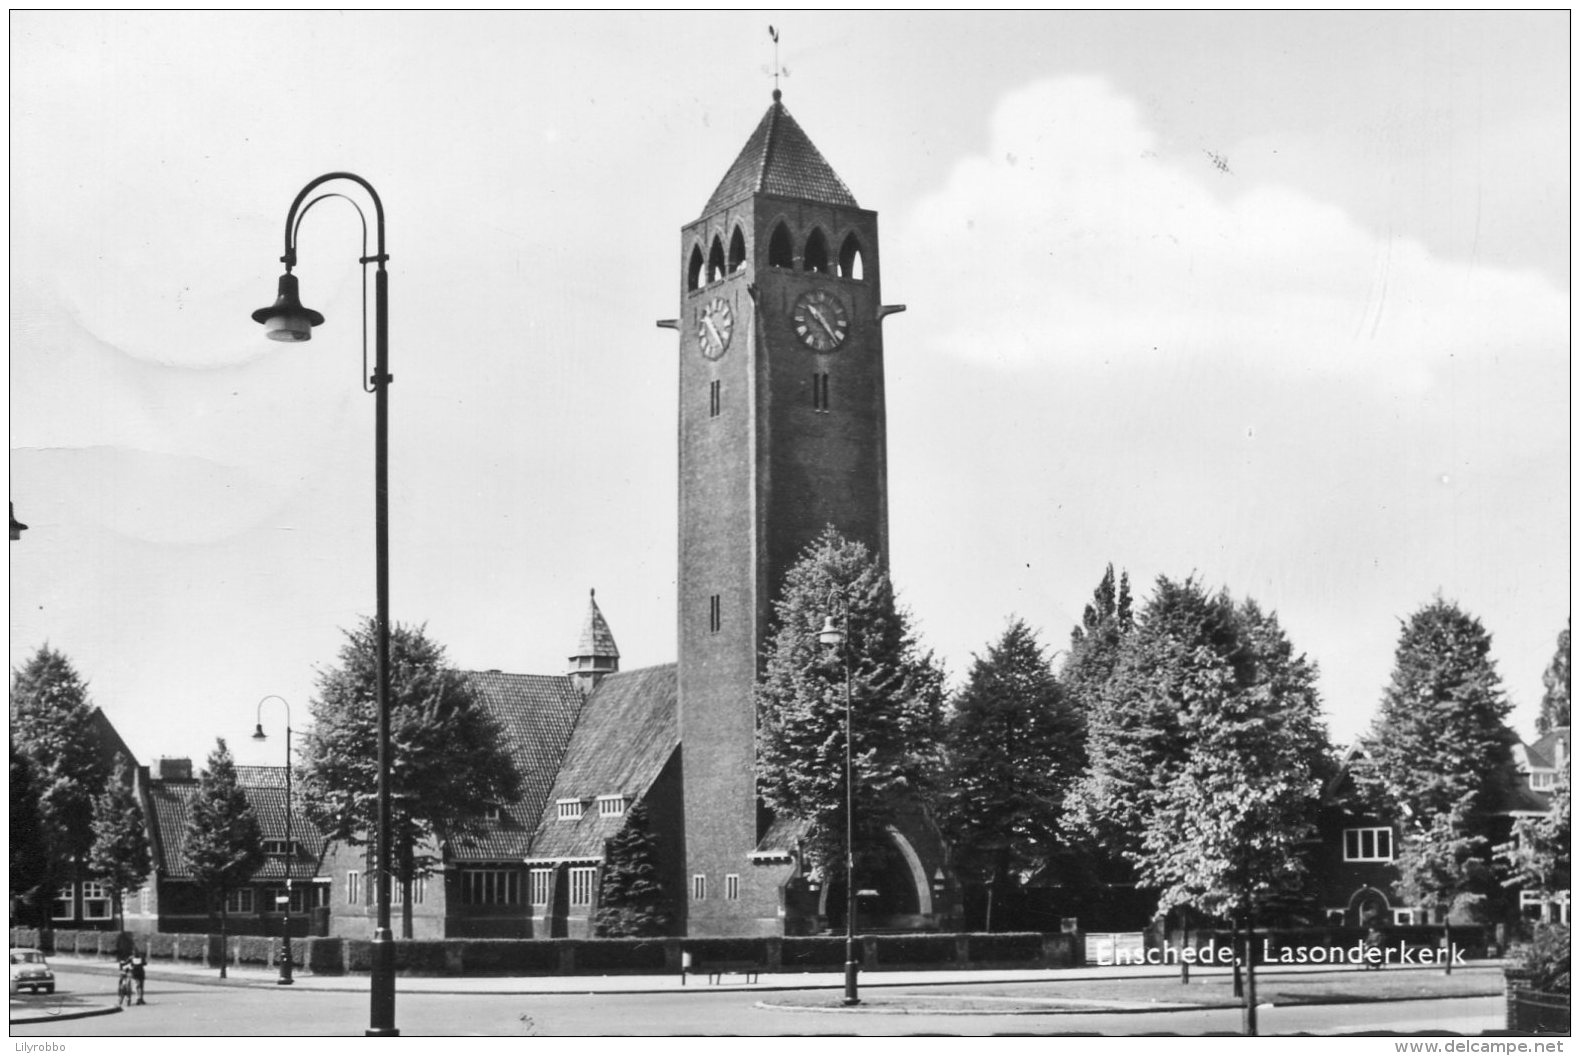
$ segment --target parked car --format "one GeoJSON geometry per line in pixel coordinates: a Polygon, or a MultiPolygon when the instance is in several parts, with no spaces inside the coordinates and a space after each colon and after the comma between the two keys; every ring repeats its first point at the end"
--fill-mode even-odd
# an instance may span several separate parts
{"type": "Polygon", "coordinates": [[[10,992],[14,994],[25,988],[34,992],[53,993],[55,989],[54,974],[41,950],[28,948],[12,948],[10,952],[10,992]]]}

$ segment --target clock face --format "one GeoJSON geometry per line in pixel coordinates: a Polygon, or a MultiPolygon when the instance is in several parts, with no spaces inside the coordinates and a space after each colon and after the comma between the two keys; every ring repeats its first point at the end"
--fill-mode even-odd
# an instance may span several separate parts
{"type": "Polygon", "coordinates": [[[817,352],[831,352],[842,344],[849,332],[849,313],[838,296],[825,290],[813,290],[804,294],[796,300],[792,315],[793,328],[802,342],[817,352]]]}
{"type": "Polygon", "coordinates": [[[716,297],[698,309],[696,332],[701,353],[708,359],[718,359],[729,348],[733,327],[733,310],[727,301],[722,298],[716,297]]]}

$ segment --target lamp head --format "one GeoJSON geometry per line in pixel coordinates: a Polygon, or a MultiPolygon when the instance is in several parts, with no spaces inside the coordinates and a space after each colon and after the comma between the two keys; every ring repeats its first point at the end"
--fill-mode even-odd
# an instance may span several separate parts
{"type": "Polygon", "coordinates": [[[260,722],[256,724],[255,732],[252,735],[252,739],[259,741],[268,740],[260,722]]]}
{"type": "Polygon", "coordinates": [[[324,315],[302,305],[299,297],[297,277],[287,271],[280,277],[277,299],[273,305],[252,312],[252,318],[266,327],[266,336],[274,340],[291,342],[308,341],[311,337],[311,328],[324,322],[324,315]]]}
{"type": "Polygon", "coordinates": [[[844,635],[836,623],[832,614],[828,614],[825,618],[825,623],[819,634],[819,642],[826,646],[837,647],[843,644],[844,635]]]}

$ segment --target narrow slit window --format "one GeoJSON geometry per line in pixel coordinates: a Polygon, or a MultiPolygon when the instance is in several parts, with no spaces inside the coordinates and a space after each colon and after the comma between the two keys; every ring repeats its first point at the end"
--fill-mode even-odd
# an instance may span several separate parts
{"type": "Polygon", "coordinates": [[[716,633],[720,630],[722,625],[721,610],[721,600],[719,595],[715,594],[710,597],[710,602],[709,625],[710,632],[716,633]]]}
{"type": "Polygon", "coordinates": [[[694,874],[692,878],[692,896],[694,901],[702,901],[707,899],[707,882],[705,874],[694,874]]]}
{"type": "Polygon", "coordinates": [[[710,383],[710,417],[719,417],[721,409],[721,381],[715,380],[710,383]]]}
{"type": "Polygon", "coordinates": [[[740,878],[738,874],[727,874],[725,878],[725,900],[739,900],[739,884],[740,878]]]}
{"type": "Polygon", "coordinates": [[[829,408],[829,376],[827,372],[814,372],[812,376],[812,385],[814,409],[820,412],[826,412],[829,408]]]}

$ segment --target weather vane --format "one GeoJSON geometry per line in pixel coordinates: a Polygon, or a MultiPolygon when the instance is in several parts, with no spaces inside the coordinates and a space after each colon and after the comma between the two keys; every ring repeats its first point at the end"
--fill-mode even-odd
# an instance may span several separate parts
{"type": "Polygon", "coordinates": [[[771,72],[774,79],[774,90],[773,97],[776,102],[780,97],[779,80],[781,75],[787,78],[790,76],[790,70],[779,65],[779,31],[771,24],[768,28],[774,47],[774,58],[771,70],[765,68],[765,72],[771,72]]]}

